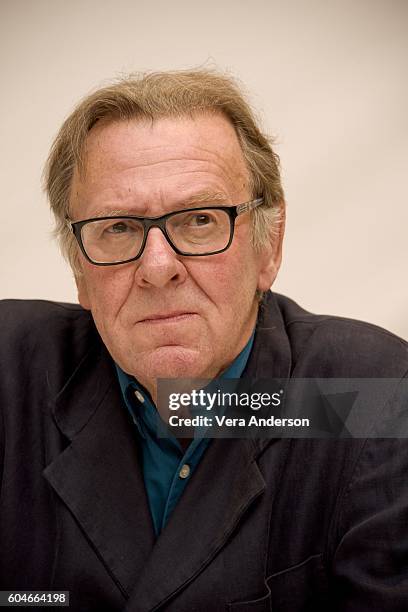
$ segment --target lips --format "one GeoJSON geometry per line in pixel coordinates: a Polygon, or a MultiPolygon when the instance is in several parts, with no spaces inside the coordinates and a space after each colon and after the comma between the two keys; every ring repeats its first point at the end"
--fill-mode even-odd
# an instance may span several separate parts
{"type": "Polygon", "coordinates": [[[160,313],[150,314],[145,318],[140,320],[139,323],[148,323],[157,324],[169,322],[176,322],[181,321],[196,314],[195,312],[181,311],[173,311],[175,312],[160,313]]]}

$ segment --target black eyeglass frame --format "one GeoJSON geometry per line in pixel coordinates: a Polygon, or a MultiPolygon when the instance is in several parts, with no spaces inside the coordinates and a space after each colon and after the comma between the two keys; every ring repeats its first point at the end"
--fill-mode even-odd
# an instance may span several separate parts
{"type": "Polygon", "coordinates": [[[160,229],[171,247],[179,255],[191,257],[198,257],[218,254],[227,250],[230,246],[234,237],[235,221],[237,217],[263,204],[264,198],[259,198],[234,206],[203,206],[173,211],[164,215],[156,217],[141,217],[130,215],[120,215],[101,217],[96,217],[73,222],[68,217],[66,220],[69,227],[75,237],[82,252],[85,257],[91,264],[99,266],[108,266],[125,264],[139,259],[143,253],[147,241],[148,233],[152,227],[156,227],[160,229]],[[206,210],[208,209],[221,210],[225,211],[229,215],[230,223],[230,236],[227,244],[224,248],[206,253],[191,253],[183,252],[174,245],[166,229],[166,221],[173,216],[182,213],[198,210],[206,210]],[[136,256],[123,261],[115,262],[96,262],[91,259],[87,253],[83,244],[81,232],[83,227],[88,224],[95,221],[113,220],[116,219],[130,219],[138,221],[142,224],[144,231],[143,239],[139,251],[136,256]]]}

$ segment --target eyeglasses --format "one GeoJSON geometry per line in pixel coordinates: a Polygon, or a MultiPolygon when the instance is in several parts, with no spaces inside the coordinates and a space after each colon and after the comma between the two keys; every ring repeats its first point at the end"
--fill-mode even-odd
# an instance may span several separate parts
{"type": "Polygon", "coordinates": [[[102,266],[123,264],[136,260],[142,255],[150,229],[156,227],[160,229],[168,242],[177,254],[188,256],[205,256],[220,253],[229,248],[233,238],[236,218],[262,204],[263,197],[231,207],[221,206],[193,208],[176,211],[157,217],[113,216],[93,218],[75,222],[67,221],[84,255],[90,263],[102,266]]]}

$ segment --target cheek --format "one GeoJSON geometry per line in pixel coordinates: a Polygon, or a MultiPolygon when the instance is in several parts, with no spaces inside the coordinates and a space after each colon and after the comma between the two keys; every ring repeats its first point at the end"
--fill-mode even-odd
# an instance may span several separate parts
{"type": "Polygon", "coordinates": [[[229,251],[220,254],[207,259],[203,258],[199,261],[195,261],[190,264],[189,271],[190,276],[201,292],[205,294],[216,307],[243,315],[242,309],[245,304],[253,303],[257,286],[256,262],[250,255],[243,257],[241,253],[236,256],[229,251]]]}
{"type": "Polygon", "coordinates": [[[103,319],[109,319],[114,318],[121,306],[126,300],[133,283],[133,275],[130,269],[124,267],[120,269],[99,267],[91,266],[89,263],[83,270],[83,275],[78,283],[78,294],[86,297],[89,303],[89,307],[96,318],[103,312],[103,319]]]}

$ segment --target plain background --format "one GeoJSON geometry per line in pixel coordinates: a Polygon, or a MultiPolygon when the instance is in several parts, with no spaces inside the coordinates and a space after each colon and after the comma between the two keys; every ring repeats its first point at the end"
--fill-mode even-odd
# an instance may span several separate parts
{"type": "Polygon", "coordinates": [[[404,0],[254,0],[158,1],[117,0],[1,0],[0,5],[0,48],[2,84],[0,123],[2,214],[0,228],[0,297],[37,298],[76,302],[74,281],[51,236],[52,221],[41,187],[41,172],[52,140],[63,120],[82,96],[119,75],[135,71],[186,68],[206,64],[230,71],[244,83],[266,131],[277,138],[276,149],[281,158],[288,205],[288,217],[283,264],[275,289],[292,297],[309,310],[365,319],[408,338],[408,175],[408,2],[404,0]]]}

